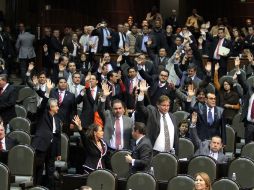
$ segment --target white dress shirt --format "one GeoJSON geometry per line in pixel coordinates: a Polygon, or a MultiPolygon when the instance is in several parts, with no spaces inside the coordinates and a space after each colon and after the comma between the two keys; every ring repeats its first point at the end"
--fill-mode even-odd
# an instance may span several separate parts
{"type": "MultiPolygon", "coordinates": [[[[160,152],[164,152],[165,150],[165,138],[164,127],[163,114],[160,113],[160,131],[159,135],[156,140],[154,145],[153,149],[160,152]]],[[[168,113],[165,114],[165,115],[168,127],[170,142],[170,149],[172,149],[174,144],[174,139],[175,129],[172,121],[168,113]]]]}
{"type": "Polygon", "coordinates": [[[247,117],[247,121],[252,122],[254,122],[254,119],[251,118],[251,114],[252,104],[254,100],[254,95],[253,93],[249,100],[249,103],[247,117]]]}
{"type": "Polygon", "coordinates": [[[2,150],[6,150],[6,148],[5,137],[1,140],[2,146],[2,150]]]}

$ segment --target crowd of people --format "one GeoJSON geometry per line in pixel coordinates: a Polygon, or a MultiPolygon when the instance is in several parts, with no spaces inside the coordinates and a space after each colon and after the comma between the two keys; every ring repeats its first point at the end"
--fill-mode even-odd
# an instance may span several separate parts
{"type": "MultiPolygon", "coordinates": [[[[66,27],[62,36],[59,29],[47,27],[43,29],[44,34],[39,42],[42,52],[42,70],[35,62],[36,56],[33,45],[36,39],[34,35],[26,30],[24,23],[19,23],[19,33],[15,42],[7,27],[0,26],[0,54],[1,58],[0,73],[0,115],[2,119],[0,131],[0,150],[8,150],[9,146],[4,134],[10,120],[15,117],[15,107],[16,102],[15,89],[8,81],[8,77],[13,71],[13,64],[15,52],[19,61],[20,73],[22,83],[27,85],[37,92],[37,112],[35,117],[37,122],[32,145],[35,149],[37,158],[36,169],[36,184],[42,184],[42,174],[45,163],[49,189],[53,187],[54,160],[61,160],[60,149],[60,137],[61,131],[72,137],[74,131],[79,131],[85,152],[84,172],[89,173],[98,168],[104,168],[111,169],[110,158],[115,151],[126,149],[133,151],[131,155],[125,155],[126,162],[130,164],[131,173],[138,171],[149,171],[152,157],[161,152],[166,152],[178,155],[179,149],[179,138],[190,138],[195,146],[196,155],[206,155],[211,157],[218,163],[227,163],[228,159],[223,152],[223,147],[227,146],[226,125],[231,125],[235,115],[241,111],[241,120],[245,125],[245,143],[253,142],[254,126],[253,86],[244,80],[253,75],[254,32],[251,19],[247,19],[244,27],[240,28],[230,26],[226,18],[218,18],[214,27],[193,9],[192,14],[183,26],[178,20],[176,11],[172,9],[172,15],[164,20],[154,7],[140,26],[136,24],[134,18],[130,16],[125,23],[118,24],[117,29],[110,28],[107,22],[103,20],[95,26],[88,25],[84,26],[83,31],[78,27],[75,31],[70,27],[66,27]],[[228,74],[228,57],[235,57],[234,66],[235,71],[233,77],[220,81],[221,77],[228,74]],[[184,111],[189,113],[189,118],[178,122],[173,113],[177,111],[184,111]],[[248,58],[248,64],[243,68],[245,72],[241,71],[241,58],[248,58]],[[204,64],[203,57],[207,57],[208,61],[204,64]],[[117,55],[117,60],[112,59],[112,55],[117,55]]],[[[198,173],[196,177],[195,190],[211,189],[211,183],[208,174],[198,173]]]]}

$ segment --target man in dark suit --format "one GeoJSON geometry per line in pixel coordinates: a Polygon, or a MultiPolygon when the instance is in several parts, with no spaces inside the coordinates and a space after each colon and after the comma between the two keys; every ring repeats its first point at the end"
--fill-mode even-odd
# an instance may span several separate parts
{"type": "Polygon", "coordinates": [[[146,133],[146,129],[144,124],[140,122],[136,122],[133,129],[132,134],[132,136],[135,141],[135,145],[133,150],[132,155],[129,155],[125,156],[126,162],[130,164],[131,166],[131,173],[136,173],[134,172],[140,171],[144,172],[149,170],[151,161],[152,160],[153,150],[151,142],[145,135],[146,133]]]}
{"type": "Polygon", "coordinates": [[[216,105],[216,97],[214,93],[208,92],[206,95],[206,104],[195,111],[197,114],[197,121],[195,125],[197,128],[197,132],[198,136],[201,141],[208,140],[209,140],[214,136],[220,136],[222,139],[222,141],[225,145],[226,141],[226,130],[224,122],[223,113],[223,109],[217,106],[216,105]]]}
{"type": "Polygon", "coordinates": [[[254,28],[252,25],[248,27],[248,35],[245,37],[244,42],[245,48],[250,50],[253,55],[254,53],[254,28]]]}
{"type": "Polygon", "coordinates": [[[209,140],[201,141],[198,136],[197,133],[196,125],[197,119],[197,114],[198,113],[194,112],[192,114],[192,118],[191,125],[195,127],[190,127],[190,132],[192,140],[195,146],[198,148],[196,152],[195,151],[195,155],[206,155],[211,157],[217,161],[217,163],[225,163],[228,161],[228,157],[224,154],[222,149],[223,145],[222,140],[220,136],[214,136],[209,140]]]}
{"type": "Polygon", "coordinates": [[[253,141],[254,139],[254,92],[254,86],[253,82],[252,84],[247,83],[245,78],[243,74],[240,70],[240,59],[238,58],[236,58],[235,63],[236,72],[238,81],[240,85],[241,85],[243,89],[242,106],[241,121],[244,122],[245,130],[245,142],[246,144],[253,141]]]}
{"type": "Polygon", "coordinates": [[[97,85],[98,83],[97,76],[93,74],[90,74],[92,75],[86,77],[86,85],[85,87],[77,97],[76,99],[76,103],[78,104],[83,101],[83,105],[81,115],[81,121],[83,129],[87,129],[93,122],[94,124],[94,114],[97,110],[99,99],[100,96],[102,91],[101,92],[101,88],[97,85]]]}
{"type": "MultiPolygon", "coordinates": [[[[46,98],[49,92],[46,92],[41,108],[41,110],[37,113],[41,115],[36,129],[35,136],[32,142],[32,146],[36,152],[36,184],[42,185],[42,176],[44,165],[45,163],[47,182],[46,186],[50,189],[53,189],[54,179],[54,173],[55,169],[54,164],[55,160],[61,160],[61,126],[59,118],[55,116],[57,115],[59,109],[58,104],[58,100],[51,98],[46,98]],[[46,107],[46,109],[42,109],[46,107]]],[[[53,85],[50,86],[47,84],[48,89],[51,90],[53,85]]]]}
{"type": "Polygon", "coordinates": [[[150,87],[148,90],[148,94],[151,102],[151,105],[156,106],[157,100],[161,95],[164,95],[168,96],[171,102],[174,102],[175,96],[175,88],[173,84],[168,82],[169,72],[168,70],[164,69],[160,71],[159,75],[155,75],[151,76],[149,75],[141,69],[139,72],[142,78],[146,80],[148,83],[150,87]]]}
{"type": "Polygon", "coordinates": [[[147,137],[151,140],[152,146],[153,144],[154,156],[160,152],[170,152],[178,154],[178,145],[179,140],[178,129],[175,117],[169,112],[170,106],[170,100],[167,96],[163,95],[158,98],[157,102],[156,107],[151,105],[145,107],[143,101],[144,97],[144,93],[146,92],[148,88],[145,80],[140,83],[140,92],[138,96],[138,100],[136,110],[142,114],[147,119],[146,123],[147,129],[147,137]]]}
{"type": "MultiPolygon", "coordinates": [[[[142,31],[142,35],[138,35],[136,39],[135,48],[135,52],[138,53],[147,53],[147,51],[146,44],[149,39],[150,39],[150,40],[154,38],[151,35],[150,37],[149,30],[148,26],[143,26],[142,31]]],[[[152,46],[149,48],[154,49],[154,48],[155,47],[153,43],[152,46]]]]}
{"type": "Polygon", "coordinates": [[[67,82],[66,78],[62,77],[61,76],[58,80],[58,88],[51,90],[49,97],[52,98],[54,98],[58,100],[59,110],[57,114],[57,117],[62,121],[63,125],[63,132],[64,132],[69,135],[70,135],[70,126],[72,119],[77,113],[77,107],[75,101],[75,95],[68,91],[67,90],[67,82]]]}
{"type": "Polygon", "coordinates": [[[97,33],[99,38],[98,47],[98,52],[101,53],[109,52],[110,53],[116,52],[116,49],[113,36],[113,31],[107,27],[107,23],[106,21],[102,21],[100,24],[99,28],[97,29],[97,33]]]}
{"type": "Polygon", "coordinates": [[[16,117],[15,109],[16,99],[16,95],[14,87],[10,85],[7,81],[7,75],[5,74],[1,74],[0,77],[0,117],[2,117],[5,128],[6,126],[12,118],[16,117]]]}
{"type": "Polygon", "coordinates": [[[231,42],[227,39],[225,37],[225,28],[219,28],[218,31],[218,37],[214,38],[213,38],[209,35],[207,35],[207,37],[211,42],[211,46],[209,55],[209,59],[216,63],[219,62],[220,66],[220,72],[219,70],[220,77],[227,74],[227,61],[231,54],[231,52],[228,53],[221,51],[221,48],[228,48],[230,51],[231,47],[231,42]]]}

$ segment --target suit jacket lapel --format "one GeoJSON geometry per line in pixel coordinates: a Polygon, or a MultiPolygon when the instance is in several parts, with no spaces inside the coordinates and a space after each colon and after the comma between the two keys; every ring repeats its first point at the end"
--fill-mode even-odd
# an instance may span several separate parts
{"type": "Polygon", "coordinates": [[[206,105],[202,107],[204,108],[201,110],[201,116],[203,120],[206,124],[207,126],[207,106],[206,105]]]}

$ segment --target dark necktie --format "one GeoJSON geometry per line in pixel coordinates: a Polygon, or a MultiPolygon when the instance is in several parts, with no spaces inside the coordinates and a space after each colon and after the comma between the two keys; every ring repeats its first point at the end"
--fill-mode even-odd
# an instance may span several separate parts
{"type": "Polygon", "coordinates": [[[166,152],[170,152],[170,139],[168,127],[167,123],[166,116],[164,113],[162,117],[163,117],[164,128],[165,142],[165,150],[166,152]]]}
{"type": "Polygon", "coordinates": [[[3,92],[3,88],[0,88],[0,96],[1,96],[3,92]]]}
{"type": "Polygon", "coordinates": [[[213,120],[211,108],[209,108],[208,113],[208,122],[210,126],[213,124],[213,120]]]}
{"type": "Polygon", "coordinates": [[[4,150],[3,149],[2,141],[0,141],[0,151],[4,150]]]}

